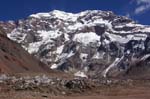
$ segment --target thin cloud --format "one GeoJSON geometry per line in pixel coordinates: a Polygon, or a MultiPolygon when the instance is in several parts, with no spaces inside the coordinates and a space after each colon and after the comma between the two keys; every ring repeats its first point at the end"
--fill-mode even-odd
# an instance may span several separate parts
{"type": "Polygon", "coordinates": [[[148,3],[150,3],[150,0],[136,0],[137,4],[148,3]]]}
{"type": "Polygon", "coordinates": [[[150,0],[135,0],[137,6],[134,12],[136,14],[141,14],[149,10],[150,10],[150,0]]]}
{"type": "Polygon", "coordinates": [[[129,18],[132,16],[128,13],[127,12],[125,16],[129,18]]]}

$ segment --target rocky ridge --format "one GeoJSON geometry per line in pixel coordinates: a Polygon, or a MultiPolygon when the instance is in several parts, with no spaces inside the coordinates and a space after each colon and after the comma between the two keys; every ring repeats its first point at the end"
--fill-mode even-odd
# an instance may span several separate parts
{"type": "Polygon", "coordinates": [[[7,37],[6,32],[5,34],[5,30],[3,30],[3,27],[0,27],[0,74],[20,73],[47,73],[51,71],[48,67],[48,66],[41,62],[37,59],[31,55],[20,46],[20,44],[17,44],[17,43],[13,41],[8,38],[7,37]]]}

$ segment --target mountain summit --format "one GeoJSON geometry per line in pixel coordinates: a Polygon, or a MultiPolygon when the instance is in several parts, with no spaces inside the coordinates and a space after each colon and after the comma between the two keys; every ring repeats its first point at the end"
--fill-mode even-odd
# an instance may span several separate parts
{"type": "Polygon", "coordinates": [[[56,69],[68,72],[72,72],[77,76],[88,77],[86,76],[103,77],[122,77],[122,76],[139,78],[142,77],[146,78],[150,71],[149,65],[150,51],[150,27],[143,25],[137,23],[127,17],[115,15],[114,13],[109,11],[91,10],[81,12],[76,14],[63,12],[63,11],[54,10],[54,11],[47,13],[39,13],[30,15],[28,18],[20,20],[16,22],[9,22],[5,23],[1,22],[1,25],[3,25],[5,31],[7,31],[7,36],[12,40],[16,42],[21,44],[23,48],[46,64],[52,69],[56,69]]]}

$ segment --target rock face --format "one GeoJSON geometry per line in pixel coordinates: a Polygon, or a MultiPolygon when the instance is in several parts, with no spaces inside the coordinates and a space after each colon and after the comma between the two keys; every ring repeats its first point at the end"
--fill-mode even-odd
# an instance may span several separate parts
{"type": "MultiPolygon", "coordinates": [[[[86,11],[79,13],[73,14],[55,10],[48,13],[41,13],[30,15],[27,19],[21,20],[16,21],[18,22],[12,22],[14,27],[11,32],[8,30],[7,36],[11,39],[19,43],[30,53],[38,58],[43,62],[49,65],[52,69],[56,69],[75,73],[79,72],[83,75],[88,75],[92,76],[94,75],[106,77],[119,77],[124,75],[127,76],[131,75],[132,76],[136,76],[138,73],[141,77],[145,77],[144,75],[149,74],[150,41],[150,27],[138,24],[126,17],[122,16],[116,16],[113,12],[107,11],[101,11],[97,10],[91,11],[86,11]],[[139,73],[142,72],[142,74],[139,73]]],[[[6,28],[7,31],[7,25],[6,28]]]]}
{"type": "Polygon", "coordinates": [[[12,41],[8,38],[7,37],[5,32],[3,31],[6,31],[1,29],[3,28],[0,28],[0,74],[3,73],[25,73],[30,72],[28,73],[33,72],[31,73],[38,72],[49,72],[49,70],[48,66],[47,66],[41,62],[40,62],[32,56],[26,51],[18,44],[13,41],[12,41]]]}

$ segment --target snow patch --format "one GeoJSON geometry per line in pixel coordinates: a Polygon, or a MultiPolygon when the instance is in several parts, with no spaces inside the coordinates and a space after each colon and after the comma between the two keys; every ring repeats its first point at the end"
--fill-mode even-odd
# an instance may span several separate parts
{"type": "Polygon", "coordinates": [[[120,58],[116,58],[115,61],[104,70],[102,75],[104,76],[102,77],[106,77],[108,72],[109,72],[110,69],[118,65],[118,63],[125,57],[123,56],[120,58]]]}
{"type": "Polygon", "coordinates": [[[126,43],[131,40],[134,36],[135,35],[132,35],[122,36],[110,33],[106,32],[105,35],[107,35],[110,39],[112,42],[116,41],[120,43],[126,43]]]}
{"type": "Polygon", "coordinates": [[[27,35],[27,34],[19,32],[17,29],[14,29],[12,32],[7,34],[7,37],[14,41],[18,41],[16,42],[20,43],[25,40],[25,39],[27,35]]]}
{"type": "Polygon", "coordinates": [[[89,55],[85,53],[81,53],[80,55],[80,59],[83,61],[87,61],[86,60],[88,56],[89,55]]]}
{"type": "Polygon", "coordinates": [[[64,35],[65,39],[65,42],[70,40],[69,36],[66,32],[64,35]]]}
{"type": "Polygon", "coordinates": [[[75,53],[74,54],[72,50],[67,56],[67,58],[68,58],[74,55],[75,53]]]}
{"type": "Polygon", "coordinates": [[[144,56],[140,59],[143,61],[144,61],[148,58],[150,57],[150,54],[148,54],[144,56]]]}
{"type": "Polygon", "coordinates": [[[61,45],[61,46],[57,48],[56,52],[57,54],[61,54],[63,50],[64,46],[65,45],[61,45]]]}
{"type": "Polygon", "coordinates": [[[103,57],[105,53],[103,53],[105,52],[101,53],[98,52],[94,54],[92,58],[95,59],[103,59],[103,57]]]}
{"type": "Polygon", "coordinates": [[[36,13],[38,14],[33,14],[28,17],[32,17],[37,18],[46,17],[50,17],[50,14],[48,13],[36,13]]]}
{"type": "Polygon", "coordinates": [[[86,74],[84,72],[78,71],[78,72],[74,74],[74,76],[86,78],[88,78],[86,74]]]}
{"type": "Polygon", "coordinates": [[[54,64],[49,68],[53,69],[57,69],[58,65],[56,64],[54,64]]]}
{"type": "Polygon", "coordinates": [[[90,33],[83,33],[75,34],[74,39],[73,37],[73,41],[75,41],[81,43],[86,46],[87,45],[91,43],[95,43],[100,41],[100,35],[99,37],[96,33],[92,32],[88,32],[90,33]]]}
{"type": "Polygon", "coordinates": [[[73,25],[69,25],[68,28],[70,30],[74,30],[79,29],[85,26],[84,24],[80,23],[76,23],[73,25]]]}
{"type": "Polygon", "coordinates": [[[61,33],[60,32],[56,30],[57,31],[47,31],[41,30],[36,32],[40,35],[39,36],[43,38],[43,40],[48,40],[53,38],[54,39],[61,35],[61,33]]]}
{"type": "MultiPolygon", "coordinates": [[[[27,49],[30,54],[35,53],[37,53],[41,45],[46,44],[51,42],[52,43],[53,42],[52,39],[55,39],[61,35],[61,33],[59,33],[56,31],[37,31],[38,35],[42,38],[42,40],[38,42],[29,43],[28,48],[27,49]]],[[[52,45],[53,47],[53,43],[51,46],[49,43],[49,45],[45,47],[50,48],[52,45]]],[[[59,48],[58,50],[60,50],[59,48]]]]}
{"type": "Polygon", "coordinates": [[[49,13],[60,19],[67,21],[76,21],[77,19],[77,18],[76,14],[68,13],[62,11],[56,10],[53,11],[49,13]]]}
{"type": "Polygon", "coordinates": [[[150,32],[150,27],[146,27],[148,28],[145,28],[142,30],[139,31],[146,32],[150,32]]]}

